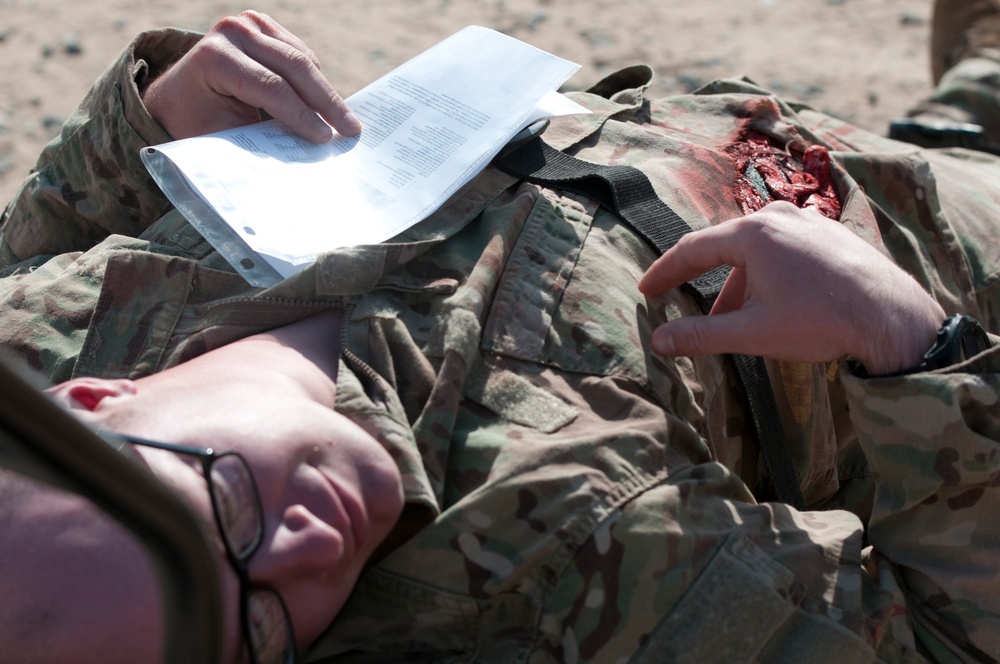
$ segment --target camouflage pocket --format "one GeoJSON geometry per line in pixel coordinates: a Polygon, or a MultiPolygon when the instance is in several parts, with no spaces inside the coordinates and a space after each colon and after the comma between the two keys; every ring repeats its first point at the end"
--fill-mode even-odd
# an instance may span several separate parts
{"type": "Polygon", "coordinates": [[[804,591],[793,572],[770,557],[744,534],[735,531],[721,547],[672,612],[661,621],[632,661],[637,664],[670,661],[678,664],[747,663],[762,661],[805,661],[832,664],[846,662],[875,661],[875,652],[859,636],[799,607],[804,591]]]}
{"type": "Polygon", "coordinates": [[[762,647],[796,609],[792,598],[800,593],[792,592],[796,581],[792,572],[769,557],[743,534],[735,532],[724,543],[672,612],[662,620],[633,660],[638,664],[669,661],[679,664],[721,662],[732,664],[757,661],[762,647]]]}
{"type": "Polygon", "coordinates": [[[482,348],[488,352],[580,373],[599,375],[623,375],[643,381],[648,374],[647,341],[652,330],[644,298],[636,287],[645,268],[656,258],[656,252],[620,221],[591,201],[543,189],[534,206],[504,268],[490,312],[483,329],[482,348]]]}

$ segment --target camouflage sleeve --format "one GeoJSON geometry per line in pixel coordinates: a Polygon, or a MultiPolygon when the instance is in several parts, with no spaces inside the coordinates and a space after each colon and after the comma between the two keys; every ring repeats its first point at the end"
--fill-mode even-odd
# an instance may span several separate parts
{"type": "Polygon", "coordinates": [[[86,250],[111,233],[136,236],[169,208],[169,204],[148,175],[138,154],[141,147],[170,140],[170,136],[148,115],[139,97],[139,88],[172,63],[200,38],[199,34],[169,29],[141,33],[125,48],[117,60],[100,77],[62,129],[60,135],[45,148],[33,170],[0,218],[0,269],[17,262],[41,256],[86,250]]]}
{"type": "Polygon", "coordinates": [[[869,569],[875,572],[881,586],[891,586],[896,607],[905,607],[916,639],[935,661],[994,661],[1000,651],[1000,519],[1000,384],[1000,339],[991,338],[995,347],[952,369],[892,379],[860,379],[843,373],[851,416],[876,477],[876,497],[868,532],[872,548],[868,553],[869,569]]]}
{"type": "MultiPolygon", "coordinates": [[[[742,481],[720,463],[704,461],[671,469],[669,477],[613,510],[576,552],[547,601],[540,619],[536,661],[624,661],[623,653],[636,653],[629,662],[807,662],[825,664],[875,661],[900,664],[935,662],[995,662],[1000,651],[1000,520],[996,519],[1000,498],[1000,346],[951,370],[895,379],[862,379],[844,374],[852,418],[877,476],[877,496],[868,529],[858,516],[845,510],[800,512],[782,503],[755,503],[742,481]]],[[[674,426],[669,437],[672,454],[681,449],[682,431],[674,426]]],[[[613,447],[618,450],[632,443],[624,426],[613,447]]]]}

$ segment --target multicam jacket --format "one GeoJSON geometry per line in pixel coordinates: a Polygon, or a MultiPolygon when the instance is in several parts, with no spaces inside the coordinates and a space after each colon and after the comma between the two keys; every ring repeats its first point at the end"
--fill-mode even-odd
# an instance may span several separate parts
{"type": "MultiPolygon", "coordinates": [[[[329,335],[343,349],[336,407],[370,431],[392,452],[403,474],[407,506],[388,553],[368,567],[344,610],[308,655],[308,661],[750,662],[995,661],[1000,653],[1000,493],[1000,346],[950,369],[893,379],[861,379],[842,366],[768,365],[809,511],[756,501],[750,490],[764,472],[738,383],[722,357],[663,359],[648,352],[649,332],[666,318],[699,314],[695,303],[681,291],[644,299],[635,284],[656,253],[615,217],[589,200],[517,181],[490,166],[430,218],[388,243],[326,253],[307,270],[265,291],[249,288],[156,190],[137,157],[139,147],[168,140],[140,103],[136,87],[198,36],[161,30],[139,36],[96,85],[4,213],[0,249],[7,267],[0,275],[0,343],[57,382],[74,376],[135,377],[164,369],[214,347],[332,306],[346,307],[345,326],[329,335]]],[[[635,66],[574,97],[594,113],[555,121],[543,137],[552,145],[593,162],[633,164],[647,173],[662,198],[695,229],[741,215],[738,193],[747,175],[736,170],[729,148],[754,132],[788,155],[817,144],[829,149],[841,221],[901,263],[949,310],[972,314],[993,331],[1000,329],[1000,162],[981,154],[924,152],[872,135],[804,107],[783,102],[744,80],[720,81],[690,95],[649,102],[642,95],[650,70],[635,66]]],[[[330,223],[356,223],[331,208],[330,223]]]]}

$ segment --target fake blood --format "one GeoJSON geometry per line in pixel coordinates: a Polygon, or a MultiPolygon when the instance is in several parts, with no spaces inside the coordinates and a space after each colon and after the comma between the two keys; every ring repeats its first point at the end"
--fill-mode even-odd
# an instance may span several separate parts
{"type": "Polygon", "coordinates": [[[725,148],[725,152],[732,158],[738,172],[736,191],[738,201],[745,214],[755,212],[772,200],[780,200],[792,203],[801,208],[814,208],[829,219],[840,219],[841,205],[831,174],[830,157],[826,148],[819,145],[811,145],[798,157],[771,145],[766,135],[755,132],[750,132],[740,140],[725,148]]]}

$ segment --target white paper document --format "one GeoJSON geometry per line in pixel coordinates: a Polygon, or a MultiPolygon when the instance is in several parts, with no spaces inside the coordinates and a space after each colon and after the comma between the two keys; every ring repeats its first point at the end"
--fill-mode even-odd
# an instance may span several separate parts
{"type": "Polygon", "coordinates": [[[246,127],[146,148],[141,155],[151,174],[177,208],[251,284],[268,285],[309,265],[320,253],[340,247],[383,242],[427,217],[487,164],[516,132],[541,117],[588,112],[554,91],[580,67],[501,33],[472,25],[446,39],[350,97],[347,103],[365,126],[360,136],[347,138],[338,135],[320,146],[300,139],[275,120],[246,127]]]}

